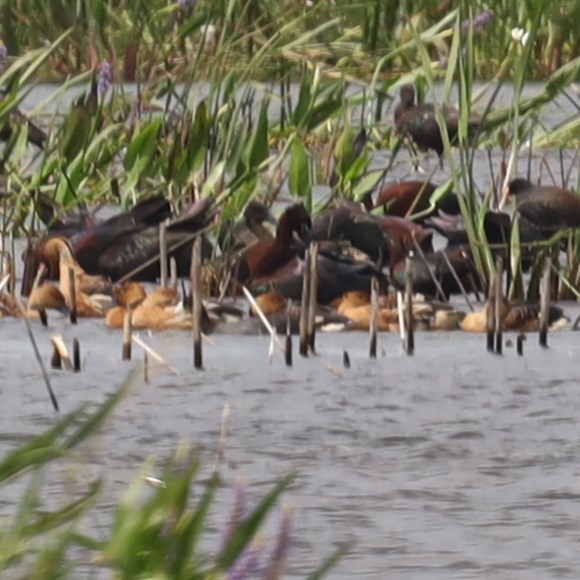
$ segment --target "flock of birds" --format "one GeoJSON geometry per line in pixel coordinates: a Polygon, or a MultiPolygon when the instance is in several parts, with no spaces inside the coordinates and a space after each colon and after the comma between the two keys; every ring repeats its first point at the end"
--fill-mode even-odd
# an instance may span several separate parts
{"type": "MultiPolygon", "coordinates": [[[[276,221],[269,209],[257,200],[249,202],[240,220],[220,223],[219,209],[208,198],[194,203],[181,215],[173,216],[169,202],[159,195],[146,199],[128,211],[101,222],[85,208],[67,215],[49,199],[37,195],[36,211],[49,230],[44,237],[29,245],[24,255],[23,296],[27,297],[26,307],[5,292],[0,293],[0,314],[36,318],[47,309],[66,311],[74,302],[78,317],[102,317],[109,328],[120,328],[129,311],[134,329],[192,328],[191,297],[177,288],[177,278],[189,277],[193,240],[203,236],[205,300],[203,312],[203,332],[253,334],[263,332],[262,324],[254,311],[258,307],[277,330],[284,331],[289,316],[293,333],[297,332],[304,270],[304,255],[311,241],[318,241],[317,327],[368,329],[371,321],[370,281],[378,280],[380,291],[378,330],[395,331],[399,328],[396,295],[389,289],[403,290],[405,282],[405,259],[410,257],[414,292],[422,296],[413,302],[415,324],[420,328],[485,332],[487,327],[486,306],[475,312],[459,312],[448,303],[450,294],[486,292],[479,280],[464,229],[460,228],[461,214],[457,197],[452,192],[433,206],[429,200],[437,186],[424,180],[388,184],[359,204],[343,201],[313,220],[302,203],[288,206],[276,221]],[[159,244],[161,223],[166,229],[168,255],[172,262],[172,282],[148,293],[142,282],[156,283],[160,276],[159,244]],[[248,313],[226,297],[237,297],[246,286],[257,300],[248,313]],[[447,246],[435,252],[433,246],[434,230],[447,238],[447,246]],[[383,208],[383,215],[377,215],[376,208],[383,208]],[[275,225],[275,233],[267,225],[275,225]]],[[[574,192],[556,187],[537,186],[524,179],[512,179],[506,192],[515,196],[522,244],[548,239],[561,229],[580,227],[580,197],[574,192]]],[[[400,102],[395,111],[395,128],[422,150],[433,149],[441,157],[444,144],[434,104],[415,104],[415,89],[408,84],[401,89],[400,102]]],[[[538,331],[538,305],[504,303],[501,314],[503,330],[538,331]]],[[[488,211],[483,221],[489,243],[500,246],[510,244],[512,221],[508,213],[488,211]]],[[[452,144],[457,138],[458,110],[445,106],[439,110],[452,144]]],[[[551,307],[550,321],[557,325],[564,318],[560,308],[551,307]]],[[[478,119],[472,118],[469,129],[477,130],[478,119]]]]}

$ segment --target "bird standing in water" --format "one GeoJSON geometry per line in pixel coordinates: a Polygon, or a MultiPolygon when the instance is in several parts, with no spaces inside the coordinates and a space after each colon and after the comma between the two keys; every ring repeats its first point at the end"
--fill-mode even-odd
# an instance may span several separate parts
{"type": "MultiPolygon", "coordinates": [[[[413,85],[407,84],[400,88],[400,102],[395,109],[394,118],[396,129],[401,135],[409,137],[417,146],[421,150],[427,151],[431,149],[436,152],[442,166],[442,157],[444,150],[444,143],[437,117],[437,110],[441,114],[446,128],[450,145],[456,144],[459,130],[459,111],[455,108],[443,105],[438,107],[432,103],[415,104],[415,89],[413,85]]],[[[471,114],[468,121],[468,132],[471,137],[477,132],[481,123],[481,117],[471,114]]]]}

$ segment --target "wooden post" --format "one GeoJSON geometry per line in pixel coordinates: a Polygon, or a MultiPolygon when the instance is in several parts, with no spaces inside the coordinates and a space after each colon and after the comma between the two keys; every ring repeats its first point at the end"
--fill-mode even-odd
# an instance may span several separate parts
{"type": "Polygon", "coordinates": [[[343,367],[348,369],[351,366],[350,357],[347,351],[345,351],[347,350],[343,351],[343,367]]]}
{"type": "Polygon", "coordinates": [[[496,263],[495,302],[494,300],[495,308],[495,353],[502,355],[502,328],[503,296],[502,284],[503,276],[503,259],[498,256],[496,263]]]}
{"type": "Polygon", "coordinates": [[[487,325],[486,344],[487,351],[493,353],[494,351],[495,327],[495,321],[496,321],[494,304],[496,277],[495,273],[492,273],[490,277],[488,296],[486,306],[486,321],[487,325]]]}
{"type": "Polygon", "coordinates": [[[168,266],[167,243],[167,222],[163,222],[159,224],[159,240],[160,262],[160,283],[163,288],[167,287],[168,281],[168,266]]]}
{"type": "Polygon", "coordinates": [[[309,249],[310,259],[310,274],[308,300],[307,338],[308,342],[308,347],[313,354],[315,353],[315,334],[318,286],[318,242],[312,242],[309,249]]]}
{"type": "Polygon", "coordinates": [[[377,335],[378,325],[379,303],[379,285],[377,277],[373,277],[371,281],[371,317],[369,330],[370,334],[370,339],[369,354],[370,358],[376,359],[377,353],[377,335]]]}
{"type": "Polygon", "coordinates": [[[199,370],[203,368],[202,355],[202,311],[203,307],[202,300],[202,237],[198,235],[195,239],[192,248],[192,256],[190,272],[191,282],[193,328],[194,368],[199,370]]]}
{"type": "Polygon", "coordinates": [[[74,338],[72,343],[73,355],[73,372],[81,372],[80,344],[78,338],[74,338]]]}
{"type": "Polygon", "coordinates": [[[175,257],[172,256],[169,261],[170,267],[170,279],[169,283],[171,288],[177,288],[177,263],[175,257]]]}
{"type": "Polygon", "coordinates": [[[43,326],[47,327],[48,325],[47,313],[45,309],[40,309],[39,311],[38,309],[39,316],[42,326],[43,326]]]}
{"type": "Polygon", "coordinates": [[[524,334],[523,333],[519,333],[517,337],[517,353],[519,356],[523,356],[523,343],[526,338],[524,334]]]}
{"type": "Polygon", "coordinates": [[[149,373],[148,360],[148,356],[146,351],[144,351],[143,366],[143,378],[145,383],[149,383],[149,373]]]}
{"type": "Polygon", "coordinates": [[[122,360],[131,360],[132,352],[132,313],[130,310],[126,310],[124,314],[123,324],[122,355],[122,360]]]}
{"type": "Polygon", "coordinates": [[[547,348],[547,338],[549,318],[550,298],[550,282],[551,260],[548,256],[544,262],[544,269],[542,278],[541,295],[540,318],[540,322],[539,343],[541,347],[547,348]]]}
{"type": "Polygon", "coordinates": [[[286,335],[285,348],[285,363],[287,367],[291,367],[293,363],[293,350],[291,330],[291,300],[288,300],[287,305],[286,335]]]}
{"type": "Polygon", "coordinates": [[[406,331],[405,350],[408,355],[412,355],[414,352],[414,340],[413,307],[413,289],[412,264],[410,259],[406,257],[405,266],[405,290],[406,294],[405,309],[405,321],[406,331]]]}
{"type": "Polygon", "coordinates": [[[70,322],[73,324],[77,324],[77,318],[76,295],[76,277],[74,269],[72,266],[69,266],[68,271],[69,275],[69,279],[70,311],[70,322]]]}
{"type": "Polygon", "coordinates": [[[299,354],[304,357],[308,356],[308,324],[309,302],[310,280],[311,269],[310,266],[310,251],[308,250],[305,257],[305,262],[302,291],[299,327],[299,354]]]}

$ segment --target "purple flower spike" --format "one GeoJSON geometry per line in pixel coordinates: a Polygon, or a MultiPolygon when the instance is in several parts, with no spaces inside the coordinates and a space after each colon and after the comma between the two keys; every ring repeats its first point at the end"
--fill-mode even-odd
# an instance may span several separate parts
{"type": "Polygon", "coordinates": [[[486,10],[475,16],[472,21],[468,20],[464,20],[461,25],[461,29],[462,33],[466,33],[469,29],[470,23],[474,30],[480,30],[486,27],[493,19],[495,15],[494,10],[486,10]]]}
{"type": "Polygon", "coordinates": [[[291,520],[289,510],[285,510],[282,519],[279,532],[272,553],[271,560],[268,567],[265,571],[263,578],[266,580],[277,580],[282,577],[290,544],[291,520]]]}
{"type": "Polygon", "coordinates": [[[243,580],[255,578],[260,569],[260,564],[259,559],[260,553],[259,549],[250,544],[245,549],[232,567],[228,570],[228,580],[243,580]]]}
{"type": "Polygon", "coordinates": [[[112,80],[112,66],[107,60],[103,60],[101,63],[99,76],[98,81],[98,91],[99,95],[104,96],[108,91],[110,87],[112,80]]]}
{"type": "Polygon", "coordinates": [[[6,46],[2,43],[0,45],[0,74],[4,71],[6,66],[6,62],[5,62],[8,55],[8,50],[6,46]]]}
{"type": "Polygon", "coordinates": [[[241,483],[236,483],[234,493],[235,493],[233,505],[224,531],[223,542],[224,547],[228,543],[232,536],[239,526],[246,512],[246,487],[241,483]]]}
{"type": "Polygon", "coordinates": [[[189,11],[194,5],[195,4],[195,0],[178,0],[178,2],[179,10],[183,12],[189,11]]]}

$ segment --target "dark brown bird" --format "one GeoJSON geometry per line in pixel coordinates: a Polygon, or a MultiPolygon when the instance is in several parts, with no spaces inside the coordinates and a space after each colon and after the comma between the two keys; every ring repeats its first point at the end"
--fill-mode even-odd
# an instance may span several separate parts
{"type": "MultiPolygon", "coordinates": [[[[404,217],[428,210],[430,206],[430,199],[438,186],[429,182],[419,181],[392,182],[380,189],[374,205],[370,199],[366,200],[367,210],[383,206],[384,213],[393,216],[404,217]]],[[[433,207],[433,214],[440,210],[446,213],[455,215],[461,213],[456,194],[450,193],[438,201],[433,207]]],[[[421,219],[427,219],[427,215],[421,219]]]]}
{"type": "Polygon", "coordinates": [[[243,219],[234,224],[230,219],[223,222],[218,235],[218,243],[222,252],[231,251],[235,252],[251,246],[264,239],[273,239],[272,233],[265,227],[264,223],[277,224],[276,220],[266,206],[260,202],[256,201],[251,201],[244,211],[243,219]]]}
{"type": "Polygon", "coordinates": [[[554,186],[543,186],[535,185],[525,179],[518,178],[511,181],[508,186],[508,193],[515,195],[517,210],[522,217],[539,230],[554,233],[561,229],[580,227],[580,196],[572,191],[554,186]]]}
{"type": "Polygon", "coordinates": [[[295,245],[295,236],[301,238],[312,226],[311,218],[303,204],[296,204],[287,208],[279,219],[275,239],[265,239],[255,245],[246,252],[241,261],[238,279],[243,282],[250,278],[254,279],[268,277],[280,269],[297,256],[295,245]]]}
{"type": "MultiPolygon", "coordinates": [[[[394,118],[396,129],[401,135],[409,137],[420,149],[425,151],[431,149],[435,151],[439,157],[441,163],[444,150],[444,144],[437,118],[437,109],[442,116],[451,146],[457,142],[459,119],[459,110],[445,105],[436,106],[432,103],[415,104],[415,87],[408,83],[400,88],[400,102],[395,109],[394,118]]],[[[468,123],[468,130],[470,137],[476,133],[481,123],[481,118],[475,115],[470,115],[468,123]]]]}

